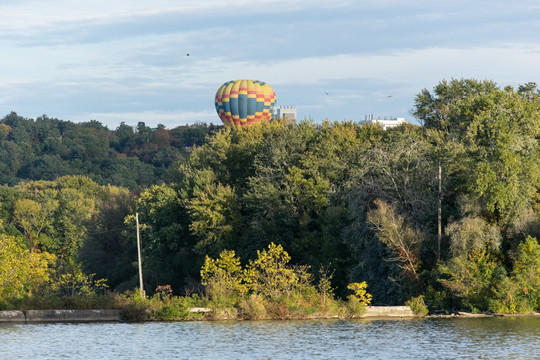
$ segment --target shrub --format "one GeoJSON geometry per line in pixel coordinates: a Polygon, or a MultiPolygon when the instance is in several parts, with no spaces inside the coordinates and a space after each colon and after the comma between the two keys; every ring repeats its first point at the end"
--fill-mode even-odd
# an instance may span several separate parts
{"type": "Polygon", "coordinates": [[[239,313],[241,317],[247,319],[251,320],[262,319],[266,319],[268,316],[268,314],[265,307],[264,300],[261,296],[255,294],[251,294],[246,298],[241,301],[239,305],[239,313]]]}
{"type": "Polygon", "coordinates": [[[489,310],[489,300],[495,298],[494,291],[499,283],[506,277],[506,271],[498,262],[496,256],[485,248],[470,252],[468,256],[453,257],[447,265],[440,265],[439,269],[442,276],[447,277],[439,280],[441,284],[447,288],[451,293],[461,301],[461,305],[468,308],[473,312],[489,310]]]}
{"type": "Polygon", "coordinates": [[[173,292],[171,285],[159,285],[155,290],[155,295],[156,295],[162,300],[173,297],[172,296],[173,292]]]}
{"type": "Polygon", "coordinates": [[[449,294],[448,289],[443,288],[439,289],[440,285],[436,286],[428,285],[425,291],[424,301],[429,309],[433,311],[434,310],[446,310],[447,313],[452,307],[451,301],[451,297],[449,294]]]}
{"type": "Polygon", "coordinates": [[[371,305],[372,295],[366,292],[367,283],[365,281],[360,283],[351,283],[346,287],[354,293],[348,296],[347,307],[350,316],[354,317],[355,316],[363,314],[366,310],[366,306],[371,305]]]}
{"type": "Polygon", "coordinates": [[[488,300],[488,310],[495,313],[513,314],[518,313],[524,313],[533,311],[532,307],[528,303],[526,298],[522,296],[519,286],[516,282],[507,277],[494,287],[494,297],[488,300]]]}
{"type": "Polygon", "coordinates": [[[319,271],[319,280],[317,288],[319,293],[321,296],[322,305],[326,305],[327,300],[334,300],[334,289],[332,288],[332,284],[333,272],[329,274],[328,268],[324,268],[322,267],[319,271]]]}
{"type": "Polygon", "coordinates": [[[365,289],[367,288],[367,284],[364,280],[364,282],[358,283],[352,283],[347,286],[348,289],[353,291],[353,295],[348,296],[352,300],[358,301],[361,305],[366,306],[370,305],[372,300],[372,295],[368,293],[365,289]]]}
{"type": "Polygon", "coordinates": [[[429,313],[429,311],[424,301],[424,295],[420,295],[412,298],[407,301],[406,301],[405,305],[410,306],[411,309],[416,315],[425,316],[429,313]]]}
{"type": "Polygon", "coordinates": [[[264,302],[266,311],[271,319],[290,319],[290,312],[287,306],[282,302],[275,299],[265,299],[264,302]]]}
{"type": "Polygon", "coordinates": [[[140,296],[140,292],[138,288],[133,291],[124,293],[123,295],[125,299],[126,303],[121,310],[120,315],[123,320],[132,321],[143,321],[149,319],[150,300],[140,296]]]}
{"type": "Polygon", "coordinates": [[[61,296],[76,297],[89,297],[100,294],[103,294],[108,287],[105,279],[95,279],[93,278],[95,274],[85,274],[82,270],[80,265],[73,264],[66,269],[62,269],[62,271],[53,281],[54,286],[51,288],[55,293],[61,296]]]}
{"type": "Polygon", "coordinates": [[[531,308],[537,311],[540,311],[540,246],[535,238],[528,236],[525,241],[519,244],[516,257],[511,275],[512,280],[516,283],[520,294],[527,302],[531,308]]]}
{"type": "Polygon", "coordinates": [[[238,298],[246,294],[247,289],[243,282],[243,270],[241,266],[239,258],[235,256],[235,251],[224,250],[218,259],[213,259],[206,255],[204,266],[201,269],[201,276],[202,284],[206,286],[206,290],[209,297],[218,307],[235,306],[238,298]]]}
{"type": "Polygon", "coordinates": [[[331,276],[322,270],[318,286],[313,285],[312,278],[308,266],[289,266],[290,256],[281,246],[271,243],[266,250],[258,251],[257,259],[250,261],[246,268],[242,269],[240,262],[233,251],[223,251],[218,259],[213,259],[207,256],[201,271],[202,282],[206,287],[210,305],[215,311],[212,316],[216,318],[232,316],[229,309],[237,308],[239,317],[249,319],[277,319],[300,318],[312,315],[316,316],[329,313],[337,315],[342,311],[347,314],[357,315],[363,312],[366,306],[371,303],[372,296],[366,292],[367,283],[351,283],[349,288],[355,293],[349,297],[349,303],[345,304],[340,309],[340,303],[334,300],[333,290],[331,286],[331,276]]]}
{"type": "Polygon", "coordinates": [[[147,309],[144,305],[132,303],[126,305],[120,312],[121,319],[128,321],[144,321],[148,319],[148,314],[147,309]]]}
{"type": "Polygon", "coordinates": [[[268,250],[257,251],[258,257],[250,262],[245,271],[244,276],[245,281],[248,287],[253,293],[263,295],[261,296],[276,299],[284,295],[291,295],[299,280],[297,273],[288,264],[290,257],[288,253],[284,250],[282,246],[272,243],[268,246],[268,250]]]}
{"type": "Polygon", "coordinates": [[[345,315],[349,316],[350,317],[356,317],[365,313],[366,311],[366,306],[362,304],[358,301],[354,295],[349,295],[348,300],[344,303],[345,307],[345,315]]]}

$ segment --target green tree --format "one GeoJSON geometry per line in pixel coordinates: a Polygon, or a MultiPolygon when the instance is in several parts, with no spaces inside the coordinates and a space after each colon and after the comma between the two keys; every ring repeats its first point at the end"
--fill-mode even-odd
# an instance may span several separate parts
{"type": "Polygon", "coordinates": [[[448,225],[446,231],[450,239],[450,253],[453,257],[466,256],[472,252],[486,247],[493,250],[499,250],[501,244],[502,238],[500,231],[497,226],[488,223],[480,217],[469,216],[448,225]]]}
{"type": "Polygon", "coordinates": [[[250,261],[245,270],[244,280],[248,288],[254,293],[261,296],[274,299],[278,299],[284,296],[291,296],[297,291],[301,291],[303,285],[309,282],[310,277],[305,268],[295,269],[288,264],[291,258],[281,245],[270,243],[267,250],[257,251],[258,258],[250,261]]]}
{"type": "Polygon", "coordinates": [[[243,281],[244,272],[239,259],[232,250],[225,250],[220,253],[219,258],[216,259],[206,256],[204,264],[201,269],[201,282],[206,288],[207,293],[211,299],[219,304],[229,304],[234,305],[239,299],[247,293],[247,288],[243,281]]]}
{"type": "Polygon", "coordinates": [[[438,267],[442,277],[439,281],[444,286],[459,300],[459,304],[474,311],[487,311],[490,307],[490,300],[496,299],[496,289],[506,278],[506,272],[503,266],[502,267],[494,254],[485,248],[475,250],[466,256],[453,257],[447,264],[442,264],[438,267]]]}
{"type": "Polygon", "coordinates": [[[137,256],[137,249],[136,242],[133,236],[134,230],[126,227],[124,219],[135,212],[136,195],[126,189],[109,185],[100,189],[95,201],[95,211],[87,227],[87,235],[80,251],[80,259],[83,265],[83,270],[89,274],[95,274],[97,278],[107,278],[107,284],[113,289],[121,291],[134,288],[137,284],[137,267],[135,263],[137,256]]]}
{"type": "Polygon", "coordinates": [[[58,210],[55,215],[54,229],[55,229],[55,241],[50,245],[49,249],[55,252],[61,258],[72,258],[78,255],[78,251],[82,246],[86,235],[88,222],[91,218],[95,210],[94,199],[85,197],[83,193],[73,188],[62,188],[58,193],[58,210]]]}
{"type": "Polygon", "coordinates": [[[31,251],[26,247],[21,239],[10,235],[0,234],[0,302],[8,301],[11,299],[15,299],[34,294],[47,284],[50,278],[50,267],[56,258],[47,252],[31,251]]]}
{"type": "Polygon", "coordinates": [[[434,147],[426,138],[419,127],[411,125],[404,125],[396,129],[387,130],[380,141],[363,154],[363,166],[358,169],[355,179],[361,185],[351,189],[359,192],[363,199],[370,199],[379,198],[396,206],[396,210],[401,213],[407,213],[410,219],[415,226],[425,231],[434,231],[436,222],[437,174],[437,160],[434,147]]]}
{"type": "Polygon", "coordinates": [[[414,109],[412,113],[422,124],[426,128],[438,129],[449,135],[453,134],[459,137],[468,126],[473,116],[477,110],[482,108],[482,102],[476,102],[473,107],[468,106],[471,99],[483,97],[490,94],[497,89],[497,85],[492,80],[480,81],[473,79],[452,79],[449,81],[443,80],[433,88],[433,93],[424,88],[420,93],[416,95],[414,109]]]}
{"type": "MultiPolygon", "coordinates": [[[[180,194],[173,187],[163,184],[153,186],[141,193],[136,206],[140,216],[141,228],[141,235],[143,247],[143,262],[145,270],[145,276],[147,283],[146,288],[151,289],[164,284],[170,284],[176,292],[184,288],[191,290],[195,287],[199,269],[204,259],[194,251],[195,240],[189,231],[189,217],[180,194]]],[[[134,230],[134,220],[132,215],[128,222],[134,230]]],[[[133,244],[136,240],[132,235],[133,244]]]]}
{"type": "Polygon", "coordinates": [[[199,253],[214,255],[228,248],[234,247],[240,225],[240,216],[238,202],[234,189],[229,186],[224,186],[218,183],[205,185],[202,189],[195,190],[193,198],[187,201],[186,207],[192,221],[189,227],[192,234],[196,236],[199,240],[195,248],[199,253]]]}
{"type": "Polygon", "coordinates": [[[535,238],[529,237],[519,245],[517,251],[517,256],[513,265],[513,270],[510,277],[517,285],[521,296],[526,299],[528,304],[533,310],[538,311],[540,310],[540,246],[535,238]]]}
{"type": "Polygon", "coordinates": [[[482,203],[484,210],[483,216],[496,219],[499,224],[506,227],[514,221],[525,208],[530,207],[539,185],[539,160],[538,139],[540,128],[538,92],[534,83],[523,84],[516,93],[510,86],[501,91],[492,81],[479,81],[471,79],[462,79],[449,82],[443,81],[434,88],[433,94],[425,89],[416,97],[414,114],[423,124],[425,128],[440,130],[444,135],[444,141],[455,143],[464,148],[464,154],[451,160],[457,163],[467,164],[455,183],[471,196],[482,203]]]}
{"type": "Polygon", "coordinates": [[[474,159],[476,166],[472,169],[469,183],[471,190],[485,205],[486,210],[493,214],[499,223],[503,225],[508,225],[527,207],[531,205],[540,184],[540,151],[538,139],[540,135],[540,108],[537,102],[533,102],[523,99],[511,89],[507,87],[506,91],[495,91],[484,101],[486,104],[483,110],[476,113],[468,129],[467,135],[469,155],[474,159]]]}
{"type": "Polygon", "coordinates": [[[45,197],[45,201],[40,202],[29,199],[20,199],[15,202],[13,216],[14,220],[22,229],[30,248],[33,250],[37,249],[43,240],[39,240],[43,230],[49,230],[53,222],[53,213],[58,209],[58,201],[47,197],[45,197]]]}
{"type": "Polygon", "coordinates": [[[271,242],[282,244],[289,251],[295,263],[305,263],[315,266],[319,266],[322,244],[320,216],[329,202],[329,183],[316,167],[318,155],[311,150],[320,135],[313,123],[302,122],[295,126],[277,123],[266,128],[254,159],[254,173],[248,179],[242,200],[245,207],[245,231],[242,238],[244,256],[252,257],[255,250],[266,246],[271,242]]]}
{"type": "Polygon", "coordinates": [[[100,187],[87,177],[67,176],[54,181],[36,181],[21,183],[16,186],[26,195],[26,200],[15,203],[14,208],[15,221],[24,226],[23,232],[29,236],[38,231],[39,239],[33,246],[39,245],[41,249],[53,253],[61,259],[75,258],[86,237],[87,227],[92,216],[95,212],[95,201],[100,187]]]}

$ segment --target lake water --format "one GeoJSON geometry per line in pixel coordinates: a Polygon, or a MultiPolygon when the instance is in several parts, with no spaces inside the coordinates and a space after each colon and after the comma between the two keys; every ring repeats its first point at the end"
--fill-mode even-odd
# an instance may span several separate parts
{"type": "Polygon", "coordinates": [[[394,320],[335,320],[215,322],[182,322],[35,324],[0,324],[0,359],[187,359],[457,359],[540,359],[540,318],[469,318],[394,320]]]}

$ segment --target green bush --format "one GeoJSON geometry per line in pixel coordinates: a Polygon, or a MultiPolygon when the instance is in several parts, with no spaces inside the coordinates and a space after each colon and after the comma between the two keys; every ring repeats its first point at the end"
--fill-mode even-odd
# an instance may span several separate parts
{"type": "Polygon", "coordinates": [[[171,304],[172,305],[165,305],[157,310],[153,311],[151,315],[154,320],[159,320],[163,321],[170,320],[175,320],[187,318],[188,314],[189,314],[188,310],[171,304]]]}
{"type": "Polygon", "coordinates": [[[353,295],[349,295],[348,300],[344,303],[345,305],[346,314],[345,315],[349,317],[356,317],[361,315],[365,313],[367,309],[366,310],[366,305],[365,305],[358,301],[358,299],[353,295]]]}
{"type": "Polygon", "coordinates": [[[452,308],[452,304],[451,297],[447,289],[439,289],[440,285],[438,287],[429,285],[426,289],[424,297],[424,301],[426,305],[429,309],[433,311],[438,310],[443,310],[448,313],[452,308]]]}
{"type": "Polygon", "coordinates": [[[449,290],[452,295],[459,299],[460,305],[474,312],[478,312],[487,311],[489,307],[489,300],[495,298],[494,292],[497,286],[506,276],[506,272],[503,266],[500,265],[496,255],[485,248],[470,252],[469,256],[461,256],[452,258],[447,265],[443,264],[439,266],[439,271],[444,278],[439,279],[440,283],[449,290]]]}
{"type": "Polygon", "coordinates": [[[521,297],[526,300],[530,308],[537,311],[540,311],[540,246],[535,238],[528,236],[525,241],[518,246],[517,255],[513,265],[513,270],[511,274],[511,278],[516,284],[521,297]]]}
{"type": "Polygon", "coordinates": [[[128,304],[121,309],[120,315],[121,319],[129,321],[146,321],[149,317],[148,312],[148,308],[141,304],[132,303],[128,304]]]}
{"type": "Polygon", "coordinates": [[[424,301],[424,295],[420,295],[412,298],[407,301],[406,301],[405,305],[410,306],[411,310],[417,315],[422,316],[426,316],[429,312],[429,311],[424,301]]]}
{"type": "Polygon", "coordinates": [[[526,297],[522,296],[521,290],[517,282],[507,277],[502,280],[494,289],[494,297],[489,300],[489,305],[488,309],[490,312],[504,314],[528,313],[533,311],[533,307],[528,302],[526,297]]]}
{"type": "Polygon", "coordinates": [[[234,251],[224,250],[220,255],[218,259],[213,259],[206,255],[204,264],[201,269],[201,276],[202,284],[206,286],[206,291],[213,303],[215,307],[227,307],[236,306],[239,298],[247,293],[247,288],[243,281],[243,276],[244,272],[241,266],[239,258],[236,256],[234,251]]]}
{"type": "Polygon", "coordinates": [[[132,292],[127,292],[122,295],[126,299],[126,303],[121,310],[120,315],[123,320],[132,321],[144,321],[149,319],[149,315],[150,301],[144,297],[141,297],[138,289],[136,289],[132,292]]]}
{"type": "Polygon", "coordinates": [[[149,315],[152,320],[168,321],[179,320],[192,320],[199,319],[204,316],[204,313],[189,312],[191,308],[200,307],[208,307],[212,303],[208,303],[206,299],[203,299],[196,294],[189,296],[164,296],[157,292],[153,297],[148,300],[148,307],[149,315]]]}

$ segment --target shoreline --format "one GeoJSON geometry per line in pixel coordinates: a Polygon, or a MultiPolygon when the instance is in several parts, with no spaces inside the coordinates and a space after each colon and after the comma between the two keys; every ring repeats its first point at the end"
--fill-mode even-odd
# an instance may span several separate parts
{"type": "MultiPolygon", "coordinates": [[[[98,310],[9,310],[0,311],[0,323],[45,323],[78,322],[116,322],[129,321],[122,318],[122,310],[118,309],[100,309],[98,310]]],[[[452,314],[448,314],[420,316],[414,314],[409,306],[372,306],[367,308],[365,313],[353,318],[356,319],[403,319],[426,318],[478,318],[501,317],[540,317],[540,313],[520,314],[475,314],[467,312],[459,312],[452,314]]],[[[306,320],[337,319],[337,316],[329,316],[317,315],[302,318],[306,320]]],[[[190,312],[208,313],[213,310],[206,308],[191,308],[190,312]]],[[[226,318],[220,319],[219,316],[209,319],[200,319],[195,321],[236,320],[231,318],[226,318]]],[[[144,321],[150,322],[155,320],[149,319],[144,321]]],[[[179,321],[194,321],[192,320],[176,320],[179,321]]]]}
{"type": "Polygon", "coordinates": [[[35,323],[58,322],[93,322],[122,321],[120,309],[101,309],[97,310],[16,310],[8,310],[0,311],[0,323],[35,323]]]}
{"type": "Polygon", "coordinates": [[[448,314],[435,314],[427,315],[426,318],[479,318],[502,317],[540,317],[540,313],[538,312],[519,314],[507,314],[485,313],[476,313],[461,311],[456,312],[458,313],[448,314]]]}

